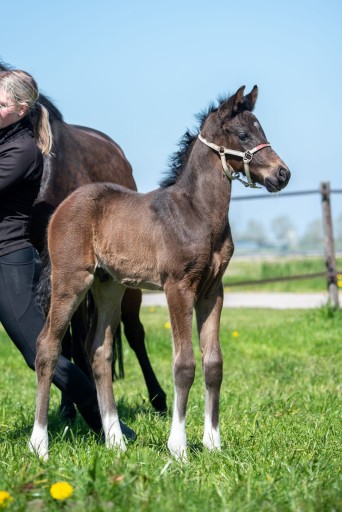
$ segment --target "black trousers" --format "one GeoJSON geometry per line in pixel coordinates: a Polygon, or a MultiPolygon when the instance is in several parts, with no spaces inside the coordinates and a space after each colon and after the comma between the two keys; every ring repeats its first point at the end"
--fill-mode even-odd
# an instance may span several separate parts
{"type": "MultiPolygon", "coordinates": [[[[8,335],[22,354],[28,366],[34,370],[36,351],[36,340],[44,324],[44,318],[35,305],[35,289],[38,281],[40,269],[40,260],[37,252],[32,246],[0,257],[0,321],[8,335]]],[[[90,379],[84,374],[80,368],[61,355],[58,360],[54,376],[53,382],[61,391],[65,392],[76,405],[83,416],[90,426],[96,430],[102,426],[98,410],[96,388],[90,379]]]]}

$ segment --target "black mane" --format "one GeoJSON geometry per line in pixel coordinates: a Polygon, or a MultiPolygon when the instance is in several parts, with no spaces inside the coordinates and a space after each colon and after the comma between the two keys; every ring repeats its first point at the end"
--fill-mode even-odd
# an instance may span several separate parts
{"type": "Polygon", "coordinates": [[[192,131],[188,129],[178,143],[179,149],[169,157],[169,169],[165,172],[166,176],[165,178],[161,180],[159,184],[161,188],[166,188],[175,184],[179,176],[181,175],[186,164],[191,151],[192,146],[198,135],[207,117],[212,113],[216,111],[227,98],[219,98],[217,107],[215,104],[211,104],[207,110],[201,112],[195,116],[199,123],[199,127],[192,131]]]}
{"type": "MultiPolygon", "coordinates": [[[[52,102],[48,97],[40,93],[39,98],[39,102],[47,109],[49,113],[50,121],[56,120],[63,121],[63,117],[61,112],[59,110],[52,102]]],[[[6,64],[2,61],[0,59],[0,71],[7,71],[15,69],[11,66],[6,64]]]]}

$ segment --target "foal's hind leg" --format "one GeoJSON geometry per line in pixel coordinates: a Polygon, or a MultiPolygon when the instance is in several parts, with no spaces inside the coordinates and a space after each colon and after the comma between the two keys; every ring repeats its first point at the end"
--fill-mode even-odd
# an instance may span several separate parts
{"type": "Polygon", "coordinates": [[[169,309],[173,339],[174,375],[174,403],[171,430],[168,442],[168,447],[172,455],[178,458],[186,459],[186,433],[185,426],[187,402],[190,389],[194,380],[195,372],[195,362],[192,343],[192,318],[194,295],[189,289],[183,289],[178,285],[167,285],[165,288],[169,309]]]}
{"type": "Polygon", "coordinates": [[[68,326],[73,313],[84,296],[93,279],[92,275],[85,271],[81,271],[72,275],[72,276],[62,272],[59,276],[56,270],[53,275],[51,302],[49,314],[37,341],[36,369],[38,382],[35,421],[29,444],[30,449],[36,453],[43,459],[47,459],[48,455],[48,434],[47,430],[49,397],[51,384],[54,372],[61,349],[61,343],[68,326]]]}
{"type": "Polygon", "coordinates": [[[205,396],[205,417],[203,443],[208,449],[220,449],[221,445],[219,427],[219,399],[222,376],[223,363],[219,340],[219,324],[223,301],[223,295],[222,284],[219,289],[206,297],[199,299],[195,307],[196,311],[197,321],[205,382],[206,389],[205,396]]]}
{"type": "Polygon", "coordinates": [[[134,351],[141,367],[148,390],[150,402],[157,412],[165,412],[167,408],[166,401],[166,395],[159,383],[156,377],[147,354],[145,343],[145,335],[143,326],[139,318],[139,314],[141,303],[141,290],[131,289],[126,289],[122,302],[122,321],[124,325],[124,329],[125,335],[130,346],[134,351]]]}
{"type": "Polygon", "coordinates": [[[120,424],[113,392],[112,377],[113,341],[113,336],[120,321],[121,307],[121,301],[125,288],[121,285],[111,280],[112,279],[102,282],[96,277],[92,289],[95,305],[95,310],[93,315],[92,324],[86,342],[86,347],[93,370],[93,374],[97,390],[98,400],[106,444],[107,448],[116,447],[124,451],[126,448],[120,424]]]}

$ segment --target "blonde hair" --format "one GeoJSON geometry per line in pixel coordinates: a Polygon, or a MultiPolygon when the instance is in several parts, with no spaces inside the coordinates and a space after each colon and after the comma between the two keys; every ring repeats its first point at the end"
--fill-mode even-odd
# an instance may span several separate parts
{"type": "Polygon", "coordinates": [[[50,154],[52,146],[52,134],[49,119],[49,114],[46,108],[38,102],[39,92],[37,84],[33,77],[29,74],[20,70],[10,70],[6,71],[0,71],[0,88],[7,94],[11,96],[15,104],[27,106],[29,110],[28,116],[30,117],[33,127],[33,132],[37,145],[44,155],[50,154]]]}

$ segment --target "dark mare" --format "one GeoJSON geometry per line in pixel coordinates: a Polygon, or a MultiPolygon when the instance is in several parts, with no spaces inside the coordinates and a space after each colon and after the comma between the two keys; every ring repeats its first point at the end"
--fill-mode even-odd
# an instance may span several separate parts
{"type": "Polygon", "coordinates": [[[53,269],[51,303],[47,320],[38,340],[36,367],[38,378],[37,408],[30,446],[40,457],[46,458],[48,451],[47,421],[50,384],[62,340],[73,313],[90,288],[94,296],[95,314],[85,343],[96,383],[103,428],[107,447],[125,448],[114,398],[111,376],[112,337],[120,320],[121,301],[127,287],[137,287],[163,289],[167,297],[173,337],[174,371],[174,403],[172,423],[168,444],[171,454],[179,458],[186,458],[186,440],[185,421],[188,396],[195,374],[195,362],[192,343],[192,315],[195,308],[205,383],[205,414],[203,444],[210,449],[220,449],[219,416],[219,396],[222,377],[222,357],[219,342],[219,327],[223,298],[222,277],[233,253],[233,244],[228,218],[232,179],[240,179],[239,173],[246,174],[247,186],[264,185],[269,192],[277,192],[286,186],[290,177],[289,169],[270,146],[257,119],[252,113],[257,96],[257,86],[244,97],[244,87],[203,116],[199,134],[185,134],[179,151],[174,158],[170,174],[157,190],[143,194],[112,184],[95,184],[81,187],[63,201],[52,217],[48,230],[48,246],[53,269]],[[103,270],[113,278],[103,281],[100,276],[103,270]]]}
{"type": "MultiPolygon", "coordinates": [[[[46,96],[40,94],[39,101],[48,109],[53,138],[53,156],[45,158],[43,177],[39,195],[34,205],[31,229],[31,240],[42,256],[46,242],[46,230],[49,218],[59,204],[72,192],[81,185],[97,182],[111,182],[136,190],[136,186],[132,173],[132,169],[121,148],[108,136],[96,130],[80,126],[70,125],[64,121],[61,113],[46,96]]],[[[150,401],[156,410],[162,412],[166,411],[166,396],[159,384],[150,363],[146,350],[144,329],[139,317],[142,295],[139,289],[127,289],[122,302],[121,318],[128,343],[134,351],[141,366],[148,391],[150,401]]],[[[68,332],[63,344],[63,354],[67,357],[72,358],[90,377],[92,375],[88,360],[84,352],[84,342],[87,330],[84,321],[85,303],[75,314],[72,320],[72,332],[68,332]]],[[[62,395],[62,409],[68,415],[74,415],[75,411],[67,396],[62,395]]],[[[12,69],[10,67],[0,63],[0,71],[12,69]]],[[[49,282],[50,274],[42,270],[49,282]]]]}

